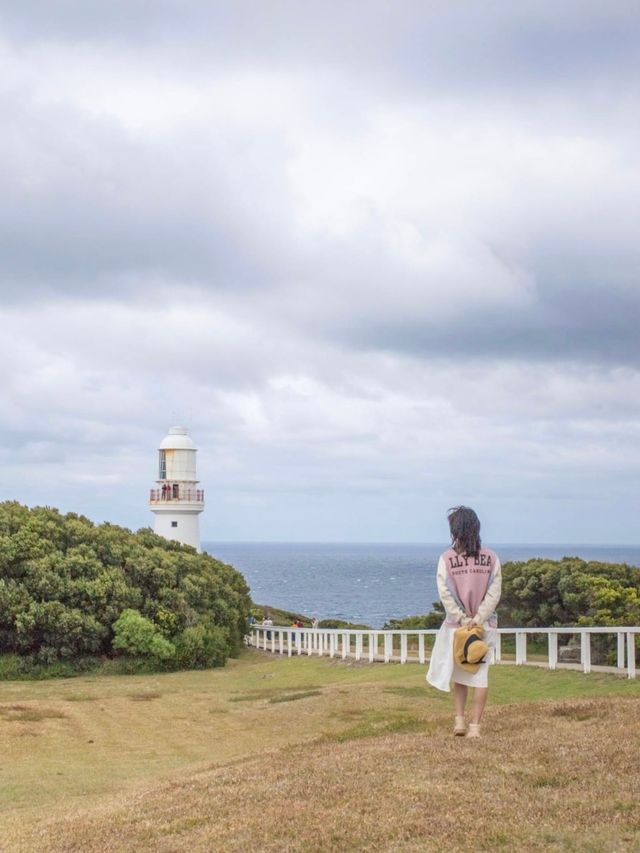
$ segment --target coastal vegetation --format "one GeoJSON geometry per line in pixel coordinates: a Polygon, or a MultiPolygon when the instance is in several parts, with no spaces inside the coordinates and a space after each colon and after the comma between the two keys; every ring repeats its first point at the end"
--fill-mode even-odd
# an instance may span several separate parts
{"type": "Polygon", "coordinates": [[[408,630],[412,629],[419,630],[431,630],[438,629],[441,625],[445,617],[444,609],[441,603],[438,601],[432,604],[432,610],[426,614],[410,616],[400,619],[390,619],[383,625],[384,629],[408,630]]]}
{"type": "Polygon", "coordinates": [[[256,620],[258,624],[265,618],[271,618],[274,624],[279,625],[290,625],[295,621],[301,621],[304,627],[311,627],[312,622],[311,618],[297,613],[293,611],[286,610],[269,605],[253,604],[251,608],[251,614],[256,620]]]}
{"type": "Polygon", "coordinates": [[[566,625],[585,626],[623,626],[640,624],[640,569],[634,566],[585,560],[575,557],[565,557],[560,560],[532,559],[525,562],[507,562],[503,568],[503,581],[502,596],[498,612],[503,626],[548,627],[566,625]]]}
{"type": "Polygon", "coordinates": [[[135,533],[112,524],[96,525],[84,516],[41,507],[30,509],[15,502],[0,503],[0,648],[7,657],[0,663],[0,674],[10,678],[12,672],[64,675],[101,666],[106,661],[118,660],[125,670],[217,667],[240,650],[250,606],[249,590],[240,572],[208,555],[156,535],[146,528],[135,533]]]}
{"type": "MultiPolygon", "coordinates": [[[[251,612],[258,623],[264,618],[271,618],[274,624],[284,626],[291,625],[295,622],[301,622],[303,627],[312,627],[312,618],[292,611],[282,609],[268,605],[253,604],[251,612]]],[[[348,628],[353,630],[368,629],[370,626],[360,623],[354,623],[349,621],[337,619],[323,619],[318,621],[318,627],[323,628],[348,628]]]]}
{"type": "Polygon", "coordinates": [[[305,656],[287,659],[245,648],[223,668],[123,677],[80,676],[72,680],[4,683],[0,719],[5,783],[0,791],[0,830],[6,849],[26,851],[179,850],[336,850],[340,849],[469,850],[469,837],[478,850],[634,850],[640,843],[640,802],[632,794],[640,780],[637,760],[640,683],[609,675],[504,666],[494,667],[483,739],[477,742],[451,738],[451,697],[427,687],[423,665],[378,665],[305,656]],[[594,766],[607,785],[594,784],[594,766]],[[469,779],[473,780],[473,805],[469,807],[469,779]]]}
{"type": "MultiPolygon", "coordinates": [[[[611,626],[640,625],[640,569],[631,565],[586,561],[577,557],[564,557],[559,560],[537,558],[521,562],[506,562],[502,568],[502,595],[498,610],[500,627],[611,626]]],[[[385,628],[405,629],[438,628],[445,617],[441,602],[435,602],[430,613],[387,621],[385,628]]]]}

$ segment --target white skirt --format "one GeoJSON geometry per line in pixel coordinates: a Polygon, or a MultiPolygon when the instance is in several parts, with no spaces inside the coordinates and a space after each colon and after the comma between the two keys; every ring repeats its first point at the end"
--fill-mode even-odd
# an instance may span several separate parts
{"type": "Polygon", "coordinates": [[[450,625],[444,622],[438,632],[431,655],[429,667],[426,677],[427,682],[438,689],[450,693],[450,686],[452,682],[474,687],[488,687],[488,666],[493,662],[496,637],[496,630],[487,623],[484,624],[484,640],[490,647],[486,662],[481,663],[475,672],[467,671],[454,663],[453,652],[454,635],[458,626],[450,625]]]}

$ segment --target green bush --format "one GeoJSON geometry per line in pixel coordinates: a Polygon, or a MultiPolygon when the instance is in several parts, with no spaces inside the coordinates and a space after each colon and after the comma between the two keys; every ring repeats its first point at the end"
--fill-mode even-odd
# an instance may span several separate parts
{"type": "Polygon", "coordinates": [[[560,560],[532,559],[525,562],[507,562],[503,568],[502,598],[498,610],[501,626],[544,627],[569,625],[582,626],[619,626],[640,624],[640,570],[635,566],[587,561],[574,557],[565,557],[560,560]]]}
{"type": "Polygon", "coordinates": [[[94,525],[88,518],[72,513],[64,515],[54,509],[39,507],[30,509],[15,502],[0,503],[0,649],[5,653],[18,654],[27,668],[53,666],[54,662],[74,662],[83,657],[111,657],[115,651],[136,655],[138,661],[156,662],[165,668],[180,660],[223,662],[240,651],[251,604],[247,584],[240,573],[210,556],[158,536],[146,528],[135,533],[111,524],[94,525]],[[199,651],[189,650],[195,643],[188,630],[204,625],[199,651]]]}
{"type": "Polygon", "coordinates": [[[174,645],[166,639],[152,621],[144,617],[137,610],[127,609],[120,616],[113,626],[114,632],[113,648],[127,653],[134,656],[138,655],[164,661],[175,657],[176,650],[174,645]]]}
{"type": "Polygon", "coordinates": [[[441,625],[445,617],[445,613],[442,605],[439,601],[432,604],[432,611],[426,614],[415,616],[409,616],[402,619],[391,619],[383,625],[384,629],[399,629],[403,630],[416,629],[438,629],[441,625]]]}
{"type": "Polygon", "coordinates": [[[228,655],[228,638],[225,629],[212,625],[199,624],[185,629],[176,641],[175,661],[180,667],[198,669],[224,665],[228,655]]]}
{"type": "Polygon", "coordinates": [[[94,616],[64,605],[58,601],[31,601],[26,609],[15,615],[16,647],[19,652],[35,654],[45,663],[58,658],[64,659],[72,658],[80,654],[94,653],[100,650],[107,628],[99,623],[94,616]]]}
{"type": "MultiPolygon", "coordinates": [[[[574,557],[565,557],[559,560],[537,558],[522,562],[506,562],[503,567],[502,597],[498,609],[499,627],[620,626],[640,624],[640,569],[635,566],[587,561],[574,557]]],[[[438,628],[444,619],[442,604],[435,602],[431,613],[390,621],[383,627],[399,629],[424,628],[438,628]]],[[[611,657],[612,637],[592,638],[592,645],[602,659],[605,654],[611,657]]]]}
{"type": "Polygon", "coordinates": [[[29,680],[47,680],[55,678],[70,678],[85,674],[110,676],[117,675],[144,675],[156,672],[160,669],[164,670],[177,668],[173,663],[160,665],[156,659],[141,656],[93,657],[83,657],[65,661],[59,660],[49,664],[43,664],[32,657],[10,654],[0,656],[0,681],[29,680]]]}

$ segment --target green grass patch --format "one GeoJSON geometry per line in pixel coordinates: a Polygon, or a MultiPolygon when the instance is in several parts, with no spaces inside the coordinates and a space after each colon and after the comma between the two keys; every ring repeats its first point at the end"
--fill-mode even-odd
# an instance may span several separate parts
{"type": "Polygon", "coordinates": [[[396,686],[383,688],[383,692],[392,694],[406,698],[410,698],[414,697],[419,698],[424,698],[426,689],[424,685],[419,685],[415,686],[396,686]]]}
{"type": "MultiPolygon", "coordinates": [[[[287,687],[274,686],[272,687],[256,688],[233,695],[229,697],[229,702],[251,702],[263,700],[267,700],[271,702],[276,701],[277,697],[287,696],[291,695],[291,689],[287,687]]],[[[299,685],[297,692],[306,691],[305,695],[319,692],[317,684],[310,684],[308,685],[299,685]]],[[[288,701],[285,698],[280,701],[288,701]]]]}
{"type": "Polygon", "coordinates": [[[64,701],[69,702],[91,702],[95,701],[99,698],[98,696],[85,693],[72,693],[66,695],[62,697],[64,701]]]}
{"type": "Polygon", "coordinates": [[[628,814],[634,812],[637,808],[637,803],[633,801],[618,801],[613,804],[615,812],[622,814],[628,814]]]}
{"type": "Polygon", "coordinates": [[[317,690],[309,690],[291,694],[286,694],[272,697],[268,700],[272,704],[294,701],[306,698],[308,697],[321,695],[321,691],[317,690]]]}
{"type": "Polygon", "coordinates": [[[35,664],[28,658],[13,654],[0,655],[0,681],[33,680],[42,680],[66,678],[70,678],[89,671],[99,665],[99,659],[85,659],[74,662],[58,661],[47,665],[35,664]]]}
{"type": "Polygon", "coordinates": [[[158,672],[158,664],[144,658],[123,656],[114,658],[88,657],[76,659],[72,661],[58,661],[45,665],[34,663],[28,658],[13,654],[0,655],[0,681],[39,681],[74,678],[90,675],[97,676],[128,675],[146,675],[158,672]]]}
{"type": "Polygon", "coordinates": [[[528,780],[530,786],[537,789],[544,788],[561,788],[566,782],[557,775],[540,775],[528,780]]]}
{"type": "Polygon", "coordinates": [[[567,670],[548,670],[541,667],[527,666],[500,665],[489,668],[489,701],[493,704],[536,701],[543,699],[554,699],[609,696],[640,696],[640,679],[630,680],[625,677],[607,673],[591,673],[587,675],[577,671],[567,670]]]}
{"type": "Polygon", "coordinates": [[[422,731],[426,729],[427,721],[421,716],[405,712],[392,712],[387,711],[365,711],[360,713],[361,720],[356,724],[338,732],[324,733],[319,740],[323,741],[336,742],[340,743],[352,740],[395,733],[422,731]]]}

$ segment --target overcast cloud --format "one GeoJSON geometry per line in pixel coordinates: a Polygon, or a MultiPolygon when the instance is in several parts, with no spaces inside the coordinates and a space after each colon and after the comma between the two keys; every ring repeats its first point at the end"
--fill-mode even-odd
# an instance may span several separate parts
{"type": "Polygon", "coordinates": [[[202,523],[203,539],[444,540],[446,507],[470,501],[482,516],[487,538],[497,542],[637,543],[640,505],[640,233],[640,12],[633,2],[307,2],[35,2],[0,2],[0,261],[2,496],[74,510],[136,528],[152,522],[145,501],[156,474],[156,446],[171,423],[187,423],[200,449],[199,471],[208,499],[202,523]]]}

